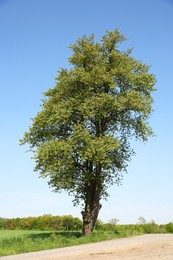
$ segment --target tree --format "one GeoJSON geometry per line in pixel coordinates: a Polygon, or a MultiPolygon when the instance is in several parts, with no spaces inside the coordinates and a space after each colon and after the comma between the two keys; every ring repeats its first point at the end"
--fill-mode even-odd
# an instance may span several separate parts
{"type": "Polygon", "coordinates": [[[109,221],[109,225],[110,224],[114,226],[119,222],[119,219],[115,218],[113,218],[109,221]]]}
{"type": "Polygon", "coordinates": [[[142,216],[138,218],[138,224],[141,225],[145,225],[147,223],[144,217],[143,218],[142,216]]]}
{"type": "Polygon", "coordinates": [[[35,170],[40,172],[40,176],[49,178],[48,184],[56,191],[64,190],[74,197],[74,206],[82,202],[83,234],[86,235],[92,233],[95,224],[101,207],[101,199],[107,198],[107,187],[115,183],[120,183],[129,161],[134,152],[130,144],[130,138],[134,137],[143,141],[147,141],[149,136],[153,136],[153,132],[148,123],[148,118],[152,111],[153,98],[150,94],[154,91],[155,79],[154,75],[149,72],[150,67],[137,60],[131,56],[131,49],[124,51],[118,46],[127,39],[117,30],[107,33],[96,43],[94,34],[88,37],[84,36],[76,41],[76,43],[70,46],[73,53],[69,59],[70,69],[59,69],[55,87],[50,89],[44,93],[45,97],[42,104],[42,109],[33,120],[32,125],[26,133],[21,141],[22,144],[28,143],[31,149],[34,153],[34,157],[36,164],[35,170]]]}

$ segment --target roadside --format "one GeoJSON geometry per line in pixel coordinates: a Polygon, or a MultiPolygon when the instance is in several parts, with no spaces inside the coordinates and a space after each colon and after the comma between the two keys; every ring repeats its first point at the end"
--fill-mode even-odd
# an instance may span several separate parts
{"type": "Polygon", "coordinates": [[[0,257],[1,260],[61,260],[91,260],[114,260],[146,260],[144,259],[151,260],[173,260],[173,234],[151,234],[149,235],[145,235],[134,237],[118,239],[96,243],[89,244],[85,245],[75,246],[57,249],[43,251],[12,256],[0,257]]]}

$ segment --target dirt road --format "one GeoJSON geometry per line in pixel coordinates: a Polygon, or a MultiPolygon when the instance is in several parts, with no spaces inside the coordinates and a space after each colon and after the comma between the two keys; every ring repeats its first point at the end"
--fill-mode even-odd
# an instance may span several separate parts
{"type": "Polygon", "coordinates": [[[108,241],[91,244],[70,247],[44,251],[4,257],[0,257],[0,260],[61,260],[106,260],[145,260],[143,259],[152,260],[173,260],[173,234],[157,234],[155,235],[146,235],[128,238],[119,239],[108,241]]]}

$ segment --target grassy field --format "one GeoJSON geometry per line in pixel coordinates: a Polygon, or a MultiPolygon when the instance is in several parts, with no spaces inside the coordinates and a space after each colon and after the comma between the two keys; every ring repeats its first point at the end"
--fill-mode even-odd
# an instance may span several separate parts
{"type": "MultiPolygon", "coordinates": [[[[32,231],[10,230],[0,230],[0,256],[4,256],[8,255],[24,253],[50,249],[63,247],[82,244],[90,243],[95,242],[127,236],[125,233],[120,235],[113,232],[98,232],[86,237],[81,237],[81,232],[61,232],[39,231],[32,231]]],[[[129,236],[133,234],[128,234],[129,236]]]]}

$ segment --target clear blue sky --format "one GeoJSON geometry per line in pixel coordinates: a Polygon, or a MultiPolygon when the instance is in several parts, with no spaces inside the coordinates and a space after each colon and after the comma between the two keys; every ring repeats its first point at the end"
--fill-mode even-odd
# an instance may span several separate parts
{"type": "Polygon", "coordinates": [[[0,217],[15,217],[36,216],[45,214],[60,215],[71,214],[80,218],[80,207],[73,207],[71,200],[65,193],[60,194],[51,192],[46,181],[38,178],[38,174],[33,172],[34,162],[30,159],[31,154],[25,152],[27,147],[19,146],[19,140],[31,124],[31,119],[40,109],[42,93],[54,85],[57,71],[60,67],[68,67],[68,58],[71,54],[68,46],[76,41],[77,37],[94,33],[97,39],[108,30],[118,29],[129,38],[125,47],[134,47],[132,56],[152,66],[150,71],[155,74],[157,79],[156,86],[158,90],[154,95],[155,100],[154,107],[155,111],[150,120],[150,124],[154,129],[157,136],[149,140],[147,144],[139,143],[133,143],[133,147],[136,153],[128,167],[128,174],[125,176],[121,187],[114,186],[109,189],[110,196],[107,201],[103,201],[103,206],[100,213],[99,218],[106,221],[116,217],[123,223],[136,223],[141,215],[149,222],[152,218],[158,223],[165,223],[173,221],[173,141],[173,34],[173,1],[169,0],[89,0],[85,1],[77,0],[0,0],[0,91],[1,95],[0,110],[1,133],[0,140],[0,217]]]}

